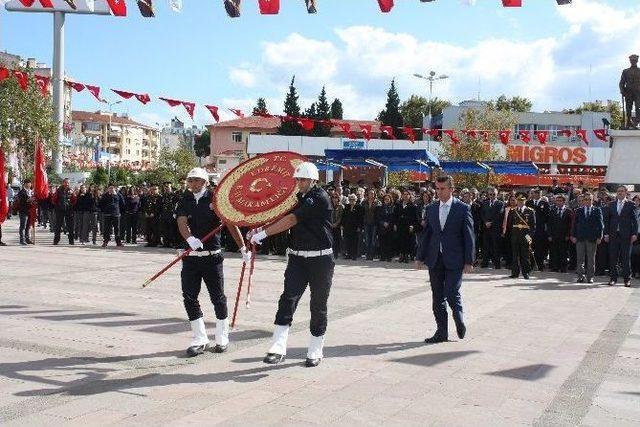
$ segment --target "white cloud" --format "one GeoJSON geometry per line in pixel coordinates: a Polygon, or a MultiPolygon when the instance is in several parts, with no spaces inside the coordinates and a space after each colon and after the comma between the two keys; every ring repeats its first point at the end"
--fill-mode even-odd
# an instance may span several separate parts
{"type": "Polygon", "coordinates": [[[255,72],[251,70],[244,68],[231,68],[229,71],[229,79],[234,83],[242,86],[247,88],[251,88],[255,86],[257,77],[255,72]]]}

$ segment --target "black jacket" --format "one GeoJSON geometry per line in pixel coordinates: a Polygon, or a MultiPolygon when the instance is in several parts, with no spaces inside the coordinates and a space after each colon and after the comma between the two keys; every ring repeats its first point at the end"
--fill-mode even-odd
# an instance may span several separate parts
{"type": "Polygon", "coordinates": [[[121,216],[121,213],[124,211],[125,205],[124,199],[120,193],[112,194],[106,192],[102,197],[100,201],[100,209],[104,215],[121,216]]]}

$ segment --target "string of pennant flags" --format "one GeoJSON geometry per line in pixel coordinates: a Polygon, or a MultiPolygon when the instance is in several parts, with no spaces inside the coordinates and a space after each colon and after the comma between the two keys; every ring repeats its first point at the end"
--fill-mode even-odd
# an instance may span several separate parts
{"type": "MultiPolygon", "coordinates": [[[[279,14],[281,0],[257,0],[259,13],[263,15],[275,15],[279,14]]],[[[106,0],[110,13],[114,16],[123,17],[127,16],[127,0],[106,0]]],[[[232,18],[238,18],[241,16],[242,0],[222,0],[223,6],[227,15],[232,18]]],[[[135,1],[142,17],[151,18],[155,17],[155,9],[154,0],[130,0],[131,2],[135,1]]],[[[40,6],[44,9],[54,9],[54,5],[51,0],[15,0],[28,9],[36,5],[40,6]]],[[[395,6],[395,0],[376,0],[382,13],[390,13],[395,6]]],[[[304,0],[308,14],[316,14],[318,10],[318,0],[304,0]]],[[[503,7],[522,7],[524,0],[501,0],[503,7]]],[[[169,0],[169,6],[175,12],[181,12],[183,5],[183,0],[169,0]]],[[[71,10],[76,10],[79,4],[87,0],[63,0],[71,10]]],[[[476,0],[459,0],[462,4],[471,6],[475,5],[476,0]]],[[[560,4],[570,4],[572,0],[555,0],[560,4]]],[[[420,0],[421,3],[426,3],[433,2],[436,0],[420,0]]],[[[0,3],[5,3],[9,0],[0,0],[0,3]]],[[[245,4],[249,0],[244,0],[245,4]]]]}
{"type": "MultiPolygon", "coordinates": [[[[352,127],[352,123],[338,120],[326,120],[265,113],[258,113],[257,116],[268,118],[276,118],[284,122],[290,122],[297,123],[305,132],[311,132],[316,125],[332,127],[338,126],[349,139],[358,139],[356,133],[360,133],[363,139],[368,141],[373,138],[374,126],[378,128],[379,133],[392,140],[401,139],[407,139],[413,143],[418,139],[418,135],[428,135],[435,140],[443,140],[445,136],[453,144],[461,143],[461,137],[465,136],[471,139],[479,139],[488,144],[494,135],[502,144],[507,145],[516,138],[526,144],[532,143],[534,136],[538,143],[543,145],[547,143],[551,136],[561,136],[570,138],[574,135],[587,145],[589,144],[588,131],[584,129],[536,130],[538,131],[522,130],[515,132],[508,130],[497,131],[474,129],[459,130],[455,129],[425,128],[416,128],[408,126],[396,127],[385,125],[358,124],[359,129],[352,127]]],[[[27,90],[29,81],[29,75],[26,71],[8,69],[0,66],[0,82],[13,76],[18,80],[19,85],[22,90],[27,90]]],[[[82,92],[86,89],[95,99],[102,103],[108,102],[101,95],[101,87],[74,81],[65,80],[65,84],[77,92],[82,92]]],[[[182,106],[190,117],[194,118],[196,103],[187,101],[164,97],[157,98],[172,107],[182,106]]],[[[134,98],[143,105],[147,105],[152,99],[148,93],[139,93],[115,89],[110,89],[116,94],[126,100],[134,98]]],[[[45,76],[33,75],[34,83],[43,96],[48,96],[50,78],[45,76]]],[[[216,123],[220,122],[219,106],[204,104],[216,123]]],[[[604,142],[608,141],[607,129],[602,128],[592,130],[595,137],[604,142]]],[[[244,111],[230,107],[228,110],[239,118],[245,117],[244,111]]]]}

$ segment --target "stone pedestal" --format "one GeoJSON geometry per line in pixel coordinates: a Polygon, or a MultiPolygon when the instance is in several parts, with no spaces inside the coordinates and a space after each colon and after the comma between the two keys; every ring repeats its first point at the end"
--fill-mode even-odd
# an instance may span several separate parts
{"type": "Polygon", "coordinates": [[[605,179],[605,183],[609,185],[640,185],[640,130],[611,130],[610,134],[612,138],[612,148],[607,171],[605,179]]]}

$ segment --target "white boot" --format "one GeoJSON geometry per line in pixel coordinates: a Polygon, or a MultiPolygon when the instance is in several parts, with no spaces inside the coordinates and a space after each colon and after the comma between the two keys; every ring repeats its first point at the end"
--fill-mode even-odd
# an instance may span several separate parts
{"type": "Polygon", "coordinates": [[[203,318],[199,318],[190,322],[194,337],[188,349],[187,350],[187,354],[191,357],[195,356],[204,352],[208,346],[209,340],[207,335],[203,318]]]}
{"type": "Polygon", "coordinates": [[[307,360],[321,360],[323,357],[323,353],[324,335],[319,337],[311,336],[310,339],[307,356],[307,360]]]}
{"type": "Polygon", "coordinates": [[[273,353],[281,355],[286,355],[287,343],[290,326],[284,326],[276,325],[273,335],[272,344],[268,352],[269,353],[273,353]]]}
{"type": "Polygon", "coordinates": [[[216,344],[215,348],[216,352],[220,352],[225,351],[227,347],[229,342],[229,324],[228,317],[224,319],[218,319],[216,323],[215,340],[216,344]]]}

